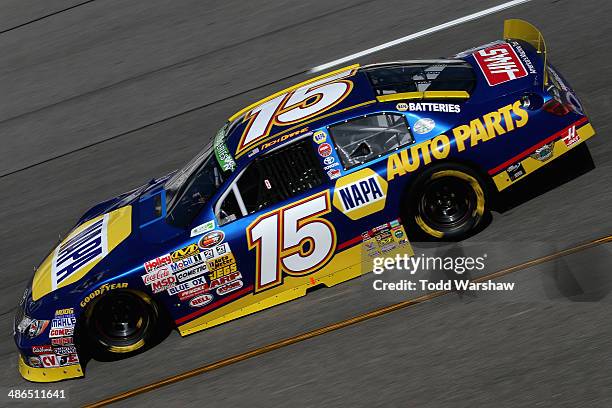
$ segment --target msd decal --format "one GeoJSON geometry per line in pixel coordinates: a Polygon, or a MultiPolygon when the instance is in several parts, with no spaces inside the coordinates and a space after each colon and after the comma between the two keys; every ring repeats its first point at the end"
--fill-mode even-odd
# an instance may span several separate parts
{"type": "Polygon", "coordinates": [[[171,275],[158,280],[152,282],[151,285],[151,289],[153,293],[157,293],[161,292],[165,290],[169,290],[174,287],[177,281],[177,279],[175,276],[171,275]]]}
{"type": "Polygon", "coordinates": [[[341,178],[336,183],[333,199],[333,205],[348,217],[354,220],[367,216],[383,209],[386,201],[387,182],[371,169],[366,168],[341,178]]]}
{"type": "Polygon", "coordinates": [[[512,47],[508,44],[504,43],[476,51],[473,55],[481,70],[486,78],[489,85],[493,86],[529,75],[523,64],[512,47]]]}

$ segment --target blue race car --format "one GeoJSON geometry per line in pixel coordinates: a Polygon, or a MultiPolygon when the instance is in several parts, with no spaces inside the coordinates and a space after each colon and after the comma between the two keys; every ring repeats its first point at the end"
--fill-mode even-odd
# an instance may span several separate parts
{"type": "Polygon", "coordinates": [[[458,240],[474,232],[482,223],[493,196],[595,135],[576,95],[559,73],[547,61],[544,41],[537,29],[522,20],[507,20],[503,40],[470,49],[449,59],[389,62],[364,66],[349,66],[290,87],[249,106],[232,116],[203,151],[181,170],[91,208],[39,266],[20,303],[15,321],[15,340],[19,350],[19,370],[28,381],[54,381],[83,376],[83,364],[89,356],[120,357],[138,353],[153,345],[162,330],[173,326],[184,336],[305,295],[309,288],[320,285],[331,286],[371,271],[373,257],[413,252],[407,237],[458,240]]]}

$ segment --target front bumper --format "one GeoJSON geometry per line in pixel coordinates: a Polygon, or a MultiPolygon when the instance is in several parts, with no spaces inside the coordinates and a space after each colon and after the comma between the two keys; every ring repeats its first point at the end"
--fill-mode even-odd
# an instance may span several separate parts
{"type": "Polygon", "coordinates": [[[14,338],[18,351],[18,369],[24,379],[34,382],[52,382],[84,376],[83,369],[80,363],[80,357],[74,342],[74,312],[72,308],[63,308],[49,297],[35,302],[31,301],[31,291],[29,285],[20,303],[15,317],[14,328],[14,338]],[[32,327],[19,327],[25,316],[29,316],[29,321],[48,322],[35,334],[31,333],[32,327]],[[65,329],[66,333],[58,333],[51,338],[51,330],[61,331],[65,329]],[[53,319],[59,319],[59,326],[53,329],[53,319]]]}
{"type": "Polygon", "coordinates": [[[24,379],[33,382],[54,382],[74,378],[82,377],[84,374],[81,365],[77,364],[63,367],[45,368],[37,368],[28,366],[25,362],[22,355],[19,355],[19,360],[18,364],[20,373],[24,379]]]}

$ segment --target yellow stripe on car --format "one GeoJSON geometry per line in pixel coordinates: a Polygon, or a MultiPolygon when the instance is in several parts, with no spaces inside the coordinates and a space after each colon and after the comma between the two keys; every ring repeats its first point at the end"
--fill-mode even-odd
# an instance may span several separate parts
{"type": "Polygon", "coordinates": [[[467,99],[471,96],[465,91],[426,91],[424,92],[408,92],[398,93],[386,95],[377,96],[377,100],[380,102],[385,102],[403,100],[426,99],[467,99]]]}

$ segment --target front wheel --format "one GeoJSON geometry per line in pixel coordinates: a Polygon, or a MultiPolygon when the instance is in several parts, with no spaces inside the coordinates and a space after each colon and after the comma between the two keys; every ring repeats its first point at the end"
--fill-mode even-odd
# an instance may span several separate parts
{"type": "Polygon", "coordinates": [[[118,357],[125,354],[140,351],[148,344],[156,332],[159,316],[158,306],[145,294],[128,290],[111,292],[100,299],[94,304],[87,318],[87,330],[89,335],[90,345],[95,355],[112,356],[118,357]]]}
{"type": "Polygon", "coordinates": [[[477,174],[466,166],[455,164],[441,164],[427,170],[417,178],[409,194],[408,200],[407,219],[409,226],[432,239],[460,240],[472,234],[481,223],[486,213],[487,203],[484,190],[477,174]]]}

